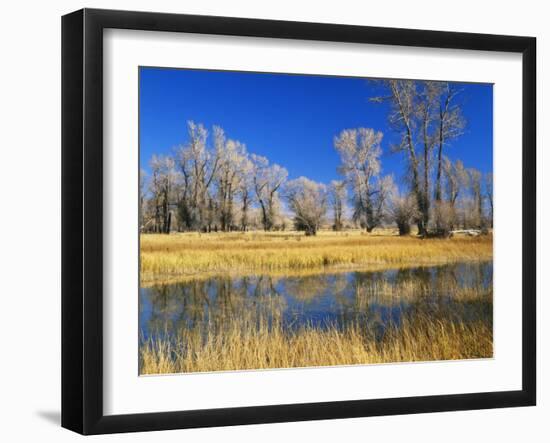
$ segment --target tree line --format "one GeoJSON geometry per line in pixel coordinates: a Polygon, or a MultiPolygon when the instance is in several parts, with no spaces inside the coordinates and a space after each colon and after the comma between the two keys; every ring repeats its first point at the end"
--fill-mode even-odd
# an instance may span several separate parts
{"type": "Polygon", "coordinates": [[[388,121],[399,142],[389,146],[389,152],[402,156],[407,166],[401,189],[396,185],[393,175],[381,175],[382,132],[369,128],[344,129],[334,137],[334,146],[340,157],[337,171],[341,179],[324,184],[303,177],[288,181],[288,170],[263,156],[250,153],[242,142],[228,138],[222,128],[215,126],[209,132],[201,123],[187,122],[188,142],[174,150],[174,155],[155,155],[150,159],[150,173],[140,172],[140,231],[168,233],[174,230],[203,232],[260,229],[267,231],[293,228],[314,236],[322,226],[337,230],[359,227],[369,232],[378,227],[396,224],[401,235],[410,234],[412,225],[416,225],[420,235],[445,235],[457,228],[491,228],[493,215],[492,174],[481,174],[476,168],[466,168],[460,160],[450,160],[446,154],[452,141],[462,135],[466,122],[457,99],[461,91],[452,83],[402,80],[379,81],[383,95],[370,98],[374,103],[389,103],[388,121]]]}

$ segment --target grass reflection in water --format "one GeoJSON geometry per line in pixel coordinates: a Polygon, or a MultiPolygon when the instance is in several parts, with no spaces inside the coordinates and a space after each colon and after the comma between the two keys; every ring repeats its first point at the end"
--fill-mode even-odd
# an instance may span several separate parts
{"type": "Polygon", "coordinates": [[[360,271],[286,277],[263,275],[237,277],[225,275],[170,285],[159,285],[140,289],[140,373],[146,374],[316,366],[459,359],[492,357],[492,262],[477,262],[370,272],[360,271]]]}

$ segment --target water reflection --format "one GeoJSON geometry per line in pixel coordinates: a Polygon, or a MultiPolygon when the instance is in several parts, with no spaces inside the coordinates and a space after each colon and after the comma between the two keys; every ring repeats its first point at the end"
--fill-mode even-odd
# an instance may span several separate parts
{"type": "Polygon", "coordinates": [[[289,332],[304,325],[320,328],[333,327],[340,329],[357,324],[374,332],[375,336],[382,336],[387,325],[399,325],[404,316],[411,318],[421,314],[436,318],[451,319],[464,322],[479,320],[492,324],[492,294],[493,268],[491,262],[479,263],[463,263],[443,266],[408,268],[373,272],[353,272],[285,277],[277,277],[265,275],[236,277],[222,276],[176,284],[154,286],[140,289],[139,322],[141,341],[156,336],[168,337],[175,334],[182,328],[221,332],[245,315],[269,326],[275,320],[289,332]]]}

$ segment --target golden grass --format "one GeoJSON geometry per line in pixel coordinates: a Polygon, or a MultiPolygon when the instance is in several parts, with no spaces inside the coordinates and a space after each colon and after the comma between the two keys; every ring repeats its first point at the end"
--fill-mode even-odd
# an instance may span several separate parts
{"type": "Polygon", "coordinates": [[[432,286],[415,278],[397,283],[383,279],[370,284],[358,284],[353,295],[354,309],[367,314],[371,305],[398,306],[404,299],[415,308],[410,311],[401,311],[401,322],[384,324],[384,334],[380,337],[381,318],[370,316],[368,321],[350,320],[342,329],[333,325],[323,328],[309,324],[293,329],[281,321],[286,306],[279,297],[257,297],[252,300],[244,293],[232,292],[229,299],[221,298],[208,304],[208,317],[204,317],[204,305],[200,304],[200,312],[193,312],[194,326],[164,331],[163,339],[153,338],[140,345],[140,374],[146,374],[322,366],[483,358],[492,357],[492,287],[474,281],[471,286],[462,286],[448,274],[432,286]],[[453,305],[425,303],[431,296],[445,287],[444,295],[452,301],[453,305]]]}
{"type": "Polygon", "coordinates": [[[452,238],[447,240],[433,239],[420,240],[414,237],[399,237],[388,231],[368,235],[359,231],[349,231],[337,233],[322,230],[317,236],[308,237],[296,232],[286,232],[212,233],[208,234],[186,233],[165,235],[155,234],[141,234],[141,284],[145,286],[154,282],[186,279],[208,274],[231,273],[270,273],[345,268],[379,269],[392,267],[432,265],[465,261],[484,261],[492,259],[492,236],[452,238]]]}
{"type": "Polygon", "coordinates": [[[267,321],[257,325],[250,316],[246,321],[233,322],[221,332],[211,330],[201,331],[182,329],[175,341],[158,339],[148,341],[140,347],[140,374],[157,374],[212,371],[346,365],[423,361],[489,358],[493,355],[493,336],[491,324],[480,320],[465,323],[448,319],[432,320],[426,315],[403,319],[401,327],[393,326],[387,328],[382,338],[378,341],[371,332],[362,330],[357,324],[340,331],[335,327],[320,329],[306,326],[292,332],[285,331],[279,323],[269,327],[267,321]]]}

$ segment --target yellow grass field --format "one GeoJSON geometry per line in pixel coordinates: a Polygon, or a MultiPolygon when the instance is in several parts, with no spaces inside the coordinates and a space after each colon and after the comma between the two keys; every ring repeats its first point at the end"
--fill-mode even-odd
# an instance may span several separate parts
{"type": "Polygon", "coordinates": [[[145,286],[158,282],[175,281],[222,273],[289,273],[323,270],[351,269],[355,268],[370,269],[442,264],[463,261],[491,261],[493,254],[492,235],[473,237],[457,237],[450,239],[420,239],[413,236],[399,237],[389,230],[372,234],[356,231],[337,232],[321,231],[317,236],[307,237],[297,232],[200,233],[152,234],[142,234],[140,239],[141,247],[141,285],[145,286]]]}

